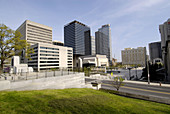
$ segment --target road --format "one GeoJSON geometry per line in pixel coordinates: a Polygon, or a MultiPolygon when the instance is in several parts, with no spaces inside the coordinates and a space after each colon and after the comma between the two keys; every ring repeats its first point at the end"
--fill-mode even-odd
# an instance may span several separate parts
{"type": "MultiPolygon", "coordinates": [[[[151,96],[160,98],[169,99],[170,99],[170,87],[154,86],[153,85],[141,84],[132,83],[124,82],[124,86],[121,87],[119,91],[124,92],[135,94],[140,95],[151,96]]],[[[101,81],[102,83],[102,88],[113,90],[117,90],[111,85],[112,83],[113,82],[106,80],[101,81]]],[[[86,83],[87,82],[95,81],[95,79],[86,79],[86,83]]]]}

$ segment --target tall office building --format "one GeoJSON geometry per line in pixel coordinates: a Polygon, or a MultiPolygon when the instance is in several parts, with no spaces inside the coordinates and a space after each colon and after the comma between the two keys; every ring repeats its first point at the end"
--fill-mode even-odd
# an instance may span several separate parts
{"type": "Polygon", "coordinates": [[[108,59],[110,64],[112,64],[112,50],[111,37],[111,33],[110,24],[106,24],[108,25],[104,25],[100,28],[99,28],[97,32],[95,32],[96,47],[96,54],[102,54],[106,55],[108,59]]]}
{"type": "Polygon", "coordinates": [[[137,47],[139,48],[134,49],[136,48],[125,48],[125,49],[121,51],[122,60],[122,64],[125,65],[139,65],[146,66],[147,55],[146,54],[146,47],[137,47]]]}
{"type": "Polygon", "coordinates": [[[28,65],[29,67],[33,67],[33,69],[37,71],[49,69],[54,68],[72,68],[73,66],[73,50],[71,47],[67,47],[63,46],[64,44],[60,42],[52,42],[52,28],[45,25],[26,20],[17,30],[22,33],[22,39],[24,39],[29,43],[31,44],[31,48],[35,49],[34,50],[34,53],[30,54],[31,56],[31,60],[28,60],[25,58],[24,62],[29,64],[28,65]]]}
{"type": "Polygon", "coordinates": [[[104,34],[98,31],[96,32],[95,33],[95,40],[96,50],[96,54],[102,54],[107,56],[108,59],[109,57],[109,52],[107,51],[109,51],[108,47],[109,43],[107,35],[104,34]]]}
{"type": "Polygon", "coordinates": [[[64,45],[70,47],[74,48],[73,49],[73,54],[78,55],[91,55],[91,42],[90,27],[89,27],[86,25],[75,20],[75,21],[72,22],[64,26],[64,45]]]}
{"type": "Polygon", "coordinates": [[[164,24],[159,25],[159,28],[161,36],[161,42],[162,56],[164,64],[164,66],[166,73],[166,80],[169,81],[170,81],[170,19],[169,19],[165,22],[164,23],[164,24]]]}
{"type": "Polygon", "coordinates": [[[52,43],[52,28],[45,25],[44,25],[37,23],[27,20],[17,29],[22,35],[21,39],[24,39],[25,40],[32,45],[40,42],[45,43],[52,43]]]}
{"type": "Polygon", "coordinates": [[[162,55],[161,46],[161,42],[153,42],[149,44],[149,49],[150,59],[153,63],[154,60],[160,58],[158,59],[162,59],[162,55]]]}
{"type": "Polygon", "coordinates": [[[95,55],[96,54],[95,43],[95,37],[93,36],[91,36],[91,55],[95,55]]]}

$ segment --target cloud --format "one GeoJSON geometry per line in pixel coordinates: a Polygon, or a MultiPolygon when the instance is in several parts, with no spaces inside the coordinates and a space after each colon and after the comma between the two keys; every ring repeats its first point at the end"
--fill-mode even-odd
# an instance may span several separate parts
{"type": "Polygon", "coordinates": [[[139,0],[130,0],[132,1],[120,9],[115,12],[114,10],[114,12],[110,12],[110,14],[107,13],[102,15],[105,16],[107,18],[116,18],[121,17],[127,15],[129,15],[136,12],[148,10],[146,9],[151,8],[157,5],[159,5],[159,4],[164,2],[166,0],[141,0],[143,1],[139,0]]]}

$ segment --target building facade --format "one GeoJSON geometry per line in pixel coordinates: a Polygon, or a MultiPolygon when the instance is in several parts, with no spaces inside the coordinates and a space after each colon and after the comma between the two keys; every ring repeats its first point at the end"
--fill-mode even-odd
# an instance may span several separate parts
{"type": "Polygon", "coordinates": [[[108,59],[106,56],[107,55],[103,55],[95,54],[97,55],[93,55],[83,56],[79,57],[79,66],[80,68],[87,67],[92,67],[90,66],[97,67],[101,67],[99,66],[105,67],[109,66],[108,59]]]}
{"type": "Polygon", "coordinates": [[[147,57],[146,52],[146,47],[139,47],[135,49],[133,48],[125,48],[125,49],[121,51],[122,60],[122,64],[125,65],[137,65],[146,66],[147,57]]]}
{"type": "Polygon", "coordinates": [[[28,63],[28,66],[31,67],[36,71],[44,70],[54,68],[72,68],[73,66],[73,51],[71,47],[65,47],[63,46],[64,44],[60,42],[53,42],[52,39],[52,28],[45,25],[44,25],[27,20],[17,29],[22,35],[22,38],[20,39],[24,39],[28,42],[27,43],[31,44],[31,48],[35,49],[33,54],[31,54],[31,60],[27,60],[25,57],[24,63],[28,63]]]}
{"type": "Polygon", "coordinates": [[[31,46],[34,50],[34,52],[35,53],[31,54],[31,60],[28,61],[28,65],[29,67],[33,67],[33,69],[37,71],[50,69],[53,68],[72,68],[73,66],[73,49],[69,47],[60,46],[51,44],[43,43],[38,43],[36,44],[35,44],[31,46]]]}
{"type": "Polygon", "coordinates": [[[159,25],[159,28],[161,36],[161,42],[162,56],[163,61],[165,70],[166,72],[166,80],[169,81],[170,81],[170,19],[169,19],[165,22],[164,23],[164,24],[159,25]]]}
{"type": "Polygon", "coordinates": [[[96,54],[95,43],[95,37],[93,36],[91,36],[91,55],[95,55],[96,54]]]}
{"type": "Polygon", "coordinates": [[[108,25],[104,25],[100,28],[99,28],[97,32],[95,32],[95,36],[96,48],[96,54],[102,54],[106,55],[109,61],[110,65],[112,64],[112,46],[111,41],[112,43],[111,38],[111,33],[110,24],[106,24],[108,25]]]}
{"type": "Polygon", "coordinates": [[[149,46],[149,51],[150,59],[153,63],[154,59],[159,59],[157,58],[162,59],[162,55],[161,46],[161,42],[152,42],[154,43],[150,43],[149,46]]]}
{"type": "Polygon", "coordinates": [[[37,23],[27,20],[17,29],[22,35],[21,39],[23,39],[27,41],[27,43],[31,44],[32,45],[33,45],[40,42],[43,43],[47,43],[51,44],[52,42],[52,28],[45,25],[44,25],[37,23]]]}
{"type": "Polygon", "coordinates": [[[74,48],[73,49],[73,54],[78,55],[91,55],[91,42],[90,27],[89,27],[86,25],[75,20],[75,21],[72,22],[64,26],[64,45],[70,47],[74,48]]]}

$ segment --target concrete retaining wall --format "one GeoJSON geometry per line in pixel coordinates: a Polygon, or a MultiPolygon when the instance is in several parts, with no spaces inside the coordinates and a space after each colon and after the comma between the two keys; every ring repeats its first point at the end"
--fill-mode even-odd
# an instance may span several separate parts
{"type": "Polygon", "coordinates": [[[56,89],[73,88],[85,88],[85,80],[84,73],[79,73],[77,74],[68,75],[62,76],[52,77],[44,78],[29,80],[20,81],[16,82],[4,81],[0,81],[0,90],[10,90],[8,89],[13,90],[34,90],[51,89],[56,89]]]}
{"type": "Polygon", "coordinates": [[[114,76],[103,76],[99,74],[94,74],[96,75],[90,75],[89,79],[90,78],[102,80],[109,80],[114,79],[114,76]]]}
{"type": "Polygon", "coordinates": [[[0,81],[0,91],[5,90],[11,89],[10,88],[10,81],[0,81]]]}

